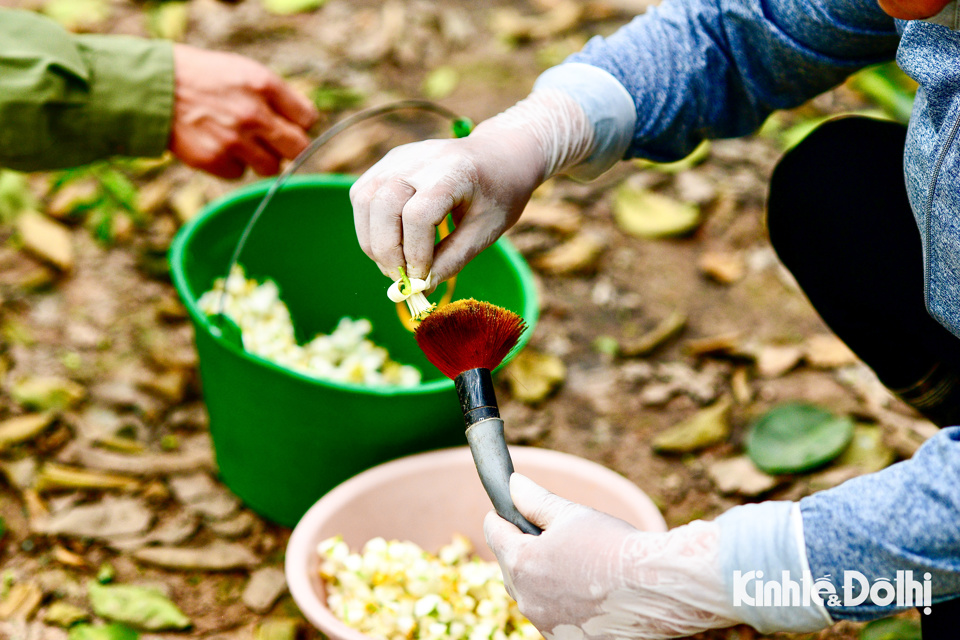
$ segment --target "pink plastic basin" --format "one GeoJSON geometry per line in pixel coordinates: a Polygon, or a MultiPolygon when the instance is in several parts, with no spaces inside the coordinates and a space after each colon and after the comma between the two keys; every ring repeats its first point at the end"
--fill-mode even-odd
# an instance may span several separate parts
{"type": "MultiPolygon", "coordinates": [[[[483,516],[492,508],[479,480],[469,449],[464,447],[415,455],[380,465],[362,473],[339,485],[310,508],[293,531],[286,552],[285,571],[290,592],[305,617],[332,640],[370,640],[366,636],[342,623],[327,607],[324,585],[318,574],[317,543],[334,535],[342,535],[352,550],[358,550],[373,537],[413,541],[429,552],[450,542],[456,532],[472,539],[478,555],[488,560],[494,560],[484,541],[482,527],[483,516]]],[[[624,477],[596,463],[564,453],[531,447],[509,447],[516,470],[558,495],[616,516],[645,531],[666,531],[665,521],[657,508],[646,494],[624,477]]]]}

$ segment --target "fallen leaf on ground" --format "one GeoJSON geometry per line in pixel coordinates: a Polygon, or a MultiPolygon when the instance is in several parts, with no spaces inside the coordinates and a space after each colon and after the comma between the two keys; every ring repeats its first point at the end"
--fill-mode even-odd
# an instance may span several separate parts
{"type": "Polygon", "coordinates": [[[28,376],[15,382],[10,389],[10,394],[17,403],[27,408],[42,410],[71,408],[86,397],[86,389],[81,385],[71,380],[54,376],[28,376]]]}
{"type": "Polygon", "coordinates": [[[90,603],[95,613],[103,618],[127,624],[140,629],[156,631],[182,629],[188,628],[192,622],[164,594],[154,589],[139,586],[119,584],[115,585],[103,585],[92,579],[88,584],[88,592],[90,603]]]}
{"type": "Polygon", "coordinates": [[[539,256],[533,260],[533,266],[542,272],[552,275],[559,275],[583,272],[594,270],[601,255],[606,247],[606,243],[594,234],[587,232],[582,232],[539,256]]]}
{"type": "Polygon", "coordinates": [[[115,499],[105,497],[98,502],[65,509],[50,515],[43,527],[43,532],[49,535],[64,535],[77,537],[106,538],[117,536],[138,534],[148,529],[154,518],[153,514],[140,499],[127,497],[115,499]]]}
{"type": "Polygon", "coordinates": [[[241,596],[243,602],[248,608],[257,613],[267,613],[275,602],[287,589],[285,575],[282,569],[274,567],[264,567],[253,572],[241,596]]]}
{"type": "Polygon", "coordinates": [[[894,462],[896,458],[896,452],[884,442],[882,428],[878,426],[865,424],[857,424],[854,428],[853,437],[850,444],[836,461],[837,465],[857,467],[861,473],[871,473],[882,470],[894,462]]]}
{"type": "Polygon", "coordinates": [[[74,251],[69,230],[62,225],[38,213],[30,211],[18,216],[16,223],[16,227],[25,248],[34,255],[65,272],[71,270],[74,265],[74,251]]]}
{"type": "Polygon", "coordinates": [[[0,423],[0,452],[11,445],[31,439],[43,432],[53,421],[56,416],[55,412],[43,412],[45,413],[28,414],[9,418],[0,423]]]}
{"type": "Polygon", "coordinates": [[[300,624],[297,620],[288,618],[272,618],[264,621],[257,626],[254,633],[254,640],[295,640],[300,624]]]}
{"type": "Polygon", "coordinates": [[[712,354],[718,354],[734,352],[740,348],[740,336],[739,332],[729,332],[722,334],[700,338],[687,340],[684,346],[686,352],[693,356],[697,357],[712,354]]]}
{"type": "Polygon", "coordinates": [[[131,491],[137,489],[141,483],[135,478],[62,465],[54,462],[46,462],[43,466],[35,479],[34,488],[41,493],[48,490],[69,488],[78,489],[117,489],[125,491],[131,491]]]}
{"type": "Polygon", "coordinates": [[[702,274],[708,278],[722,284],[731,284],[741,279],[745,273],[745,264],[740,254],[728,252],[709,251],[701,255],[698,261],[698,267],[702,274]]]}
{"type": "Polygon", "coordinates": [[[565,234],[571,234],[577,231],[581,225],[581,216],[577,207],[569,203],[548,201],[541,199],[532,199],[528,203],[516,226],[520,228],[528,226],[541,228],[565,234]]]}
{"type": "Polygon", "coordinates": [[[124,625],[117,623],[113,623],[104,625],[100,624],[96,625],[84,624],[77,625],[71,628],[68,640],[139,640],[139,633],[132,629],[124,625]]]}
{"type": "Polygon", "coordinates": [[[699,208],[695,205],[679,202],[668,197],[645,189],[637,189],[623,184],[615,192],[613,206],[614,217],[620,229],[629,234],[643,238],[657,238],[681,235],[692,231],[700,222],[699,208]]]}
{"type": "Polygon", "coordinates": [[[675,310],[650,331],[636,338],[622,340],[620,344],[620,351],[622,355],[633,357],[648,355],[671,338],[678,334],[685,328],[687,321],[687,316],[679,310],[675,310]]]}
{"type": "Polygon", "coordinates": [[[192,548],[170,547],[153,547],[141,549],[133,553],[133,557],[143,562],[171,569],[211,571],[225,571],[254,566],[259,563],[259,559],[245,546],[233,543],[214,542],[204,547],[192,548]]]}
{"type": "Polygon", "coordinates": [[[798,365],[804,355],[803,349],[795,346],[779,346],[769,345],[761,347],[756,357],[757,370],[761,377],[768,378],[780,377],[798,365]]]}
{"type": "Polygon", "coordinates": [[[533,404],[543,400],[566,378],[566,367],[561,359],[556,356],[537,352],[528,348],[518,354],[505,368],[504,373],[506,382],[513,397],[520,401],[533,404]]]}
{"type": "Polygon", "coordinates": [[[798,473],[814,469],[838,457],[850,443],[854,430],[853,421],[848,417],[835,415],[823,408],[804,403],[789,403],[774,408],[762,415],[750,425],[745,441],[748,457],[763,471],[773,474],[798,473]]]}
{"type": "Polygon", "coordinates": [[[652,444],[655,451],[667,453],[688,453],[726,441],[730,434],[729,413],[731,402],[728,398],[724,398],[712,405],[699,411],[690,418],[662,432],[655,437],[652,444]]]}
{"type": "Polygon", "coordinates": [[[823,369],[829,369],[858,363],[857,357],[844,342],[834,335],[825,334],[809,337],[805,344],[805,359],[810,366],[823,369]]]}
{"type": "Polygon", "coordinates": [[[275,14],[284,15],[312,11],[322,6],[326,0],[261,0],[262,4],[267,11],[275,14]]]}
{"type": "Polygon", "coordinates": [[[90,619],[90,613],[81,608],[63,601],[56,601],[48,607],[43,617],[44,622],[65,628],[69,628],[75,624],[90,619]]]}
{"type": "Polygon", "coordinates": [[[718,461],[709,465],[707,469],[707,473],[720,492],[727,494],[736,493],[750,497],[758,496],[776,487],[779,482],[777,478],[760,471],[747,456],[738,456],[733,458],[718,461]]]}
{"type": "Polygon", "coordinates": [[[3,600],[0,604],[0,620],[16,619],[21,620],[28,620],[40,605],[43,595],[41,588],[30,582],[21,582],[12,586],[3,600]]]}

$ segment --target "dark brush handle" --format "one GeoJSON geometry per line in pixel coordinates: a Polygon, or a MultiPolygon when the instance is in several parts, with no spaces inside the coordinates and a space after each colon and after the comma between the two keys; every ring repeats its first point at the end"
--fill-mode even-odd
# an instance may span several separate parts
{"type": "Polygon", "coordinates": [[[499,515],[516,526],[525,533],[539,536],[541,529],[526,519],[517,509],[510,496],[509,479],[514,470],[511,458],[505,441],[503,421],[499,418],[487,418],[469,426],[465,432],[482,484],[496,511],[499,515]]]}

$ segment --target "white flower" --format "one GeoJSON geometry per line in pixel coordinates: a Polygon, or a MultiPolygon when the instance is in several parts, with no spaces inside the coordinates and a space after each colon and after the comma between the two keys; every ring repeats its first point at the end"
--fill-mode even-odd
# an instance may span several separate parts
{"type": "Polygon", "coordinates": [[[433,274],[428,274],[427,279],[411,278],[407,277],[401,266],[400,271],[402,277],[388,288],[387,295],[390,300],[396,303],[405,301],[412,318],[416,320],[421,320],[436,308],[436,304],[429,302],[421,292],[428,288],[433,274]]]}

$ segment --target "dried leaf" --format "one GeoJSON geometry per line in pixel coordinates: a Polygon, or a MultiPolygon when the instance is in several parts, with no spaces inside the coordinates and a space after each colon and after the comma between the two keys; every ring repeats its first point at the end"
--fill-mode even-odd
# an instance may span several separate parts
{"type": "Polygon", "coordinates": [[[781,376],[797,366],[803,357],[803,351],[800,347],[790,346],[764,346],[758,351],[756,359],[757,371],[763,378],[775,378],[781,376]]]}
{"type": "Polygon", "coordinates": [[[61,219],[68,218],[82,211],[90,208],[101,196],[99,182],[93,177],[88,175],[75,179],[69,180],[61,185],[52,196],[46,210],[49,215],[61,219]]]}
{"type": "Polygon", "coordinates": [[[312,11],[322,6],[326,0],[261,0],[262,4],[266,10],[272,13],[280,15],[287,15],[312,11]]]}
{"type": "Polygon", "coordinates": [[[711,354],[729,353],[737,350],[740,345],[740,336],[739,332],[731,332],[712,336],[688,340],[685,344],[685,348],[686,352],[695,357],[711,354]]]}
{"type": "Polygon", "coordinates": [[[559,275],[591,271],[595,269],[597,262],[607,245],[595,235],[587,232],[581,232],[569,240],[537,257],[533,262],[533,266],[545,273],[552,275],[559,275]]]}
{"type": "Polygon", "coordinates": [[[725,398],[712,405],[699,411],[690,418],[662,432],[655,437],[652,444],[655,451],[667,453],[688,453],[726,441],[730,434],[729,413],[731,402],[729,398],[725,398]]]}
{"type": "Polygon", "coordinates": [[[0,604],[0,620],[6,620],[10,619],[25,620],[29,619],[39,606],[43,597],[42,590],[33,583],[21,582],[11,587],[6,597],[0,604]]]}
{"type": "Polygon", "coordinates": [[[16,226],[25,249],[39,258],[53,265],[62,271],[70,271],[74,264],[74,253],[69,230],[62,225],[34,211],[29,211],[17,217],[16,226]]]}
{"type": "Polygon", "coordinates": [[[86,610],[71,604],[61,601],[56,601],[48,607],[43,617],[44,622],[64,628],[68,628],[78,623],[90,619],[90,614],[86,610]]]}
{"type": "Polygon", "coordinates": [[[525,349],[514,358],[505,368],[505,378],[513,397],[523,402],[534,404],[543,400],[566,378],[566,368],[562,360],[556,356],[537,352],[530,349],[525,349]]]}
{"type": "Polygon", "coordinates": [[[34,438],[42,432],[52,423],[56,416],[56,412],[48,411],[43,413],[29,414],[9,418],[0,423],[0,452],[11,445],[34,438]]]}
{"type": "Polygon", "coordinates": [[[896,452],[884,442],[882,427],[864,424],[857,424],[854,429],[853,437],[850,444],[836,461],[838,465],[855,467],[862,473],[871,473],[882,470],[894,462],[896,458],[896,452]]]}
{"type": "Polygon", "coordinates": [[[53,376],[29,376],[16,381],[10,390],[10,394],[17,403],[27,408],[43,410],[71,408],[86,396],[86,388],[71,380],[53,376]]]}
{"type": "Polygon", "coordinates": [[[211,571],[226,571],[254,566],[259,563],[259,559],[243,545],[232,543],[214,542],[204,547],[194,548],[166,547],[152,547],[139,550],[133,553],[133,557],[143,562],[171,569],[211,571]]]}
{"type": "Polygon", "coordinates": [[[695,205],[679,202],[668,197],[645,189],[637,189],[627,185],[623,185],[616,190],[613,205],[613,213],[618,226],[626,233],[643,238],[658,238],[682,235],[691,231],[698,226],[700,219],[699,208],[695,205]]]}
{"type": "Polygon", "coordinates": [[[829,369],[858,363],[857,357],[844,342],[834,335],[825,334],[810,337],[806,342],[805,359],[810,366],[823,369],[829,369]]]}
{"type": "Polygon", "coordinates": [[[283,570],[275,567],[264,567],[253,572],[242,594],[242,600],[247,607],[257,613],[267,613],[275,602],[287,589],[286,580],[283,570]]]}
{"type": "Polygon", "coordinates": [[[51,515],[42,526],[42,531],[50,535],[63,535],[79,537],[106,538],[117,536],[138,534],[148,529],[154,518],[154,514],[146,507],[142,500],[134,498],[111,499],[106,497],[97,502],[61,510],[51,515]]]}
{"type": "Polygon", "coordinates": [[[191,626],[191,621],[162,593],[154,589],[132,585],[103,585],[91,579],[88,583],[89,600],[94,612],[101,617],[145,630],[162,630],[185,629],[191,626]]]}
{"type": "Polygon", "coordinates": [[[621,353],[626,356],[636,357],[648,355],[668,340],[682,331],[687,324],[687,316],[678,310],[674,310],[653,329],[637,338],[621,341],[621,353]]]}
{"type": "Polygon", "coordinates": [[[735,493],[750,497],[757,496],[774,488],[779,483],[778,479],[759,470],[747,456],[739,456],[719,461],[707,466],[707,472],[719,491],[726,494],[735,493]]]}
{"type": "Polygon", "coordinates": [[[579,230],[581,223],[581,216],[578,208],[570,203],[545,201],[541,199],[532,199],[528,203],[517,225],[518,229],[528,226],[537,227],[565,234],[571,234],[579,230]]]}
{"type": "Polygon", "coordinates": [[[117,489],[125,491],[133,491],[140,486],[139,481],[128,476],[123,476],[47,462],[41,469],[36,478],[34,488],[39,492],[57,489],[71,488],[76,489],[117,489]]]}
{"type": "Polygon", "coordinates": [[[741,279],[745,273],[745,262],[740,254],[728,252],[709,251],[702,254],[698,262],[698,268],[704,276],[721,284],[731,284],[741,279]]]}
{"type": "Polygon", "coordinates": [[[254,635],[254,640],[295,640],[300,624],[296,619],[282,618],[274,618],[263,621],[256,629],[254,635]]]}

